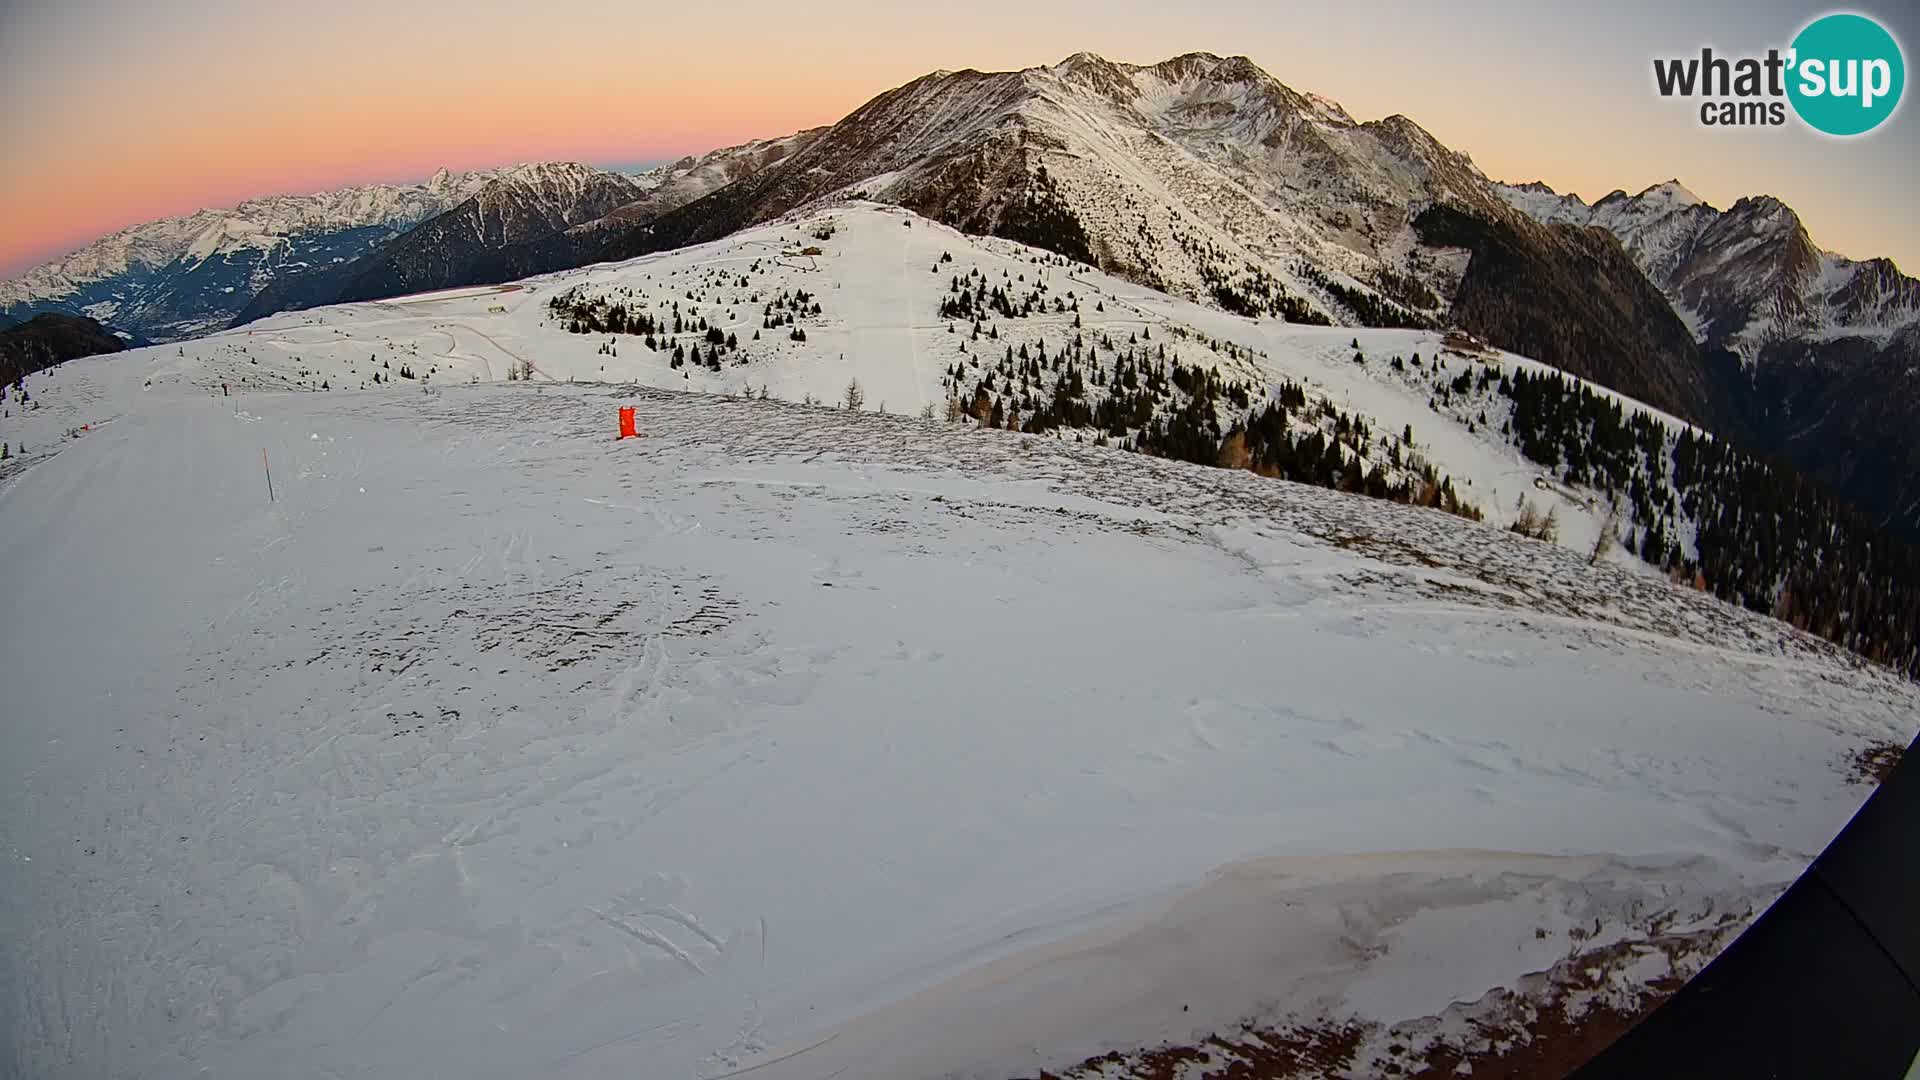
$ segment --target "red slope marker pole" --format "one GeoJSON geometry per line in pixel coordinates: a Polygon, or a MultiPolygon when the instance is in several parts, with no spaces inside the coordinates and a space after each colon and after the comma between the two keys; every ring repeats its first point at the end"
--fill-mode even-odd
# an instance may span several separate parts
{"type": "Polygon", "coordinates": [[[263,446],[262,451],[263,468],[265,471],[267,486],[269,493],[270,503],[275,501],[274,493],[271,478],[270,466],[268,463],[267,451],[263,446]]]}

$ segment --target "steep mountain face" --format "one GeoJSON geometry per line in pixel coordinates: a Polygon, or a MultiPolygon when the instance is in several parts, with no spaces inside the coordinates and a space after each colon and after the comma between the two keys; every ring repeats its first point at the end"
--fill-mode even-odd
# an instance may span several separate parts
{"type": "MultiPolygon", "coordinates": [[[[1711,408],[1693,344],[1618,245],[1534,222],[1508,204],[1466,156],[1450,151],[1405,116],[1361,124],[1331,101],[1293,91],[1241,57],[1190,54],[1150,66],[1125,65],[1083,52],[1057,65],[1014,72],[936,72],[875,98],[777,165],[608,240],[592,258],[617,259],[709,240],[820,201],[856,194],[903,206],[962,229],[1031,243],[1159,289],[1245,314],[1354,325],[1422,327],[1458,320],[1500,344],[1523,347],[1516,328],[1530,326],[1524,346],[1548,360],[1693,419],[1706,420],[1711,408]],[[1415,228],[1421,211],[1441,205],[1475,224],[1451,239],[1415,228]],[[1557,279],[1567,287],[1497,299],[1485,282],[1510,278],[1525,284],[1557,279]],[[1497,266],[1470,271],[1477,241],[1503,237],[1497,266]],[[1569,284],[1569,259],[1592,289],[1569,284]],[[1620,320],[1645,307],[1648,319],[1620,320]]],[[[518,267],[526,272],[557,267],[531,257],[518,267]]]]}
{"type": "Polygon", "coordinates": [[[1920,540],[1920,441],[1913,437],[1920,399],[1920,324],[1913,323],[1882,343],[1866,336],[1788,339],[1766,345],[1751,370],[1737,373],[1733,383],[1746,392],[1764,448],[1785,458],[1820,480],[1882,524],[1912,540],[1920,540]]]}
{"type": "Polygon", "coordinates": [[[967,229],[1033,242],[1170,291],[1255,311],[1357,321],[1377,304],[1409,322],[1439,314],[1460,272],[1459,260],[1434,259],[1413,241],[1408,208],[1443,199],[1497,217],[1508,211],[1467,158],[1448,151],[1403,117],[1361,125],[1331,102],[1296,93],[1243,59],[1194,54],[1142,68],[1081,53],[1058,65],[1013,72],[936,72],[875,98],[773,168],[685,208],[677,217],[610,242],[607,251],[648,250],[714,236],[780,215],[815,199],[857,191],[967,229]]]}
{"type": "Polygon", "coordinates": [[[1638,271],[1615,237],[1600,229],[1483,219],[1447,206],[1432,206],[1415,219],[1422,238],[1434,245],[1465,248],[1473,254],[1449,314],[1452,322],[1484,338],[1704,424],[1711,417],[1722,422],[1711,425],[1723,431],[1738,430],[1725,400],[1717,393],[1686,326],[1655,287],[1638,271]]]}
{"type": "Polygon", "coordinates": [[[171,341],[225,327],[256,293],[268,286],[347,263],[417,223],[457,204],[489,182],[492,173],[455,174],[442,170],[418,185],[368,185],[306,195],[272,196],[125,229],[0,284],[0,317],[19,319],[44,311],[86,314],[154,341],[171,341]]]}
{"type": "Polygon", "coordinates": [[[1689,325],[1702,348],[1705,371],[1715,387],[1722,427],[1734,428],[1760,449],[1783,455],[1885,524],[1911,537],[1920,537],[1920,467],[1911,436],[1917,413],[1914,374],[1920,358],[1920,284],[1885,259],[1857,261],[1818,249],[1793,210],[1770,196],[1743,198],[1725,211],[1714,208],[1672,180],[1632,196],[1618,190],[1590,205],[1541,184],[1500,187],[1501,196],[1543,223],[1599,226],[1613,234],[1689,325]]]}
{"type": "Polygon", "coordinates": [[[24,322],[0,328],[0,386],[10,385],[33,373],[81,357],[124,350],[129,344],[92,318],[48,312],[40,314],[24,322]]]}
{"type": "Polygon", "coordinates": [[[819,126],[779,138],[753,140],[741,145],[717,149],[699,157],[689,156],[633,178],[646,189],[638,199],[619,207],[602,218],[576,226],[574,231],[583,233],[643,223],[766,168],[804,148],[827,129],[819,126]]]}

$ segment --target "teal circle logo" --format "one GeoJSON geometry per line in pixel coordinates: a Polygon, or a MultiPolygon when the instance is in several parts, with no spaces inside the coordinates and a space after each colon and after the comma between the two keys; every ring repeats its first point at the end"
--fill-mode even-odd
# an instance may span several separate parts
{"type": "Polygon", "coordinates": [[[1792,67],[1786,92],[1795,111],[1809,126],[1828,135],[1851,136],[1869,132],[1889,118],[1898,106],[1904,87],[1904,58],[1898,43],[1887,30],[1871,18],[1849,12],[1820,17],[1803,28],[1792,42],[1792,67]]]}

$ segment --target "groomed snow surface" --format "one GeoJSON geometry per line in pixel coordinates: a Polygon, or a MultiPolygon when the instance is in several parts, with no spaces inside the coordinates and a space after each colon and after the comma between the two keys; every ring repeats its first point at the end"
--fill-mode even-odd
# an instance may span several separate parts
{"type": "MultiPolygon", "coordinates": [[[[1774,623],[1647,575],[1438,513],[1080,444],[779,402],[558,382],[214,396],[243,333],[70,364],[27,381],[41,408],[9,422],[33,460],[0,478],[0,986],[8,1071],[34,1077],[754,1077],[1012,1076],[1265,1017],[1400,1020],[1433,1015],[1656,919],[1692,925],[1751,918],[1831,838],[1866,795],[1843,767],[1861,745],[1912,737],[1916,688],[1774,623]],[[612,440],[619,405],[638,404],[644,440],[612,440]]],[[[350,357],[405,348],[361,329],[403,316],[370,304],[283,322],[350,357]]],[[[452,301],[477,314],[433,328],[478,375],[489,304],[543,303],[552,285],[452,301]]],[[[845,348],[892,352],[916,338],[850,314],[845,348]]]]}

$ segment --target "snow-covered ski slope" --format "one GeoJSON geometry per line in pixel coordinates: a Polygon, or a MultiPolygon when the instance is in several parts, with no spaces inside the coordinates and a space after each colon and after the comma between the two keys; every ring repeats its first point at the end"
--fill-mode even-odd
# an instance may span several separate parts
{"type": "MultiPolygon", "coordinates": [[[[1866,795],[1844,766],[1861,746],[1912,737],[1917,689],[1788,628],[1656,578],[1441,513],[1068,441],[784,403],[564,382],[597,377],[824,398],[853,377],[897,413],[938,399],[951,336],[933,316],[905,331],[871,311],[939,299],[929,254],[968,242],[865,210],[819,244],[899,245],[890,275],[852,264],[805,279],[824,309],[807,340],[713,374],[540,324],[558,282],[422,303],[334,308],[196,342],[74,362],[26,381],[36,407],[0,422],[29,455],[0,469],[0,982],[8,1072],[25,1076],[781,1077],[1014,1076],[1263,1016],[1393,1021],[1443,1014],[1596,942],[1639,941],[1652,925],[1736,928],[1800,871],[1866,795]],[[436,374],[361,392],[368,356],[436,374]],[[536,366],[532,383],[464,385],[518,360],[536,366]],[[638,404],[645,440],[612,440],[621,404],[638,404]]],[[[1363,382],[1344,332],[1324,342],[1327,392],[1392,400],[1389,376],[1363,382]]],[[[1114,286],[1104,303],[1115,320],[1200,313],[1114,286]]],[[[596,284],[673,271],[672,257],[589,272],[596,284]]],[[[1621,992],[1666,970],[1661,955],[1628,951],[1621,992]]],[[[1317,338],[1245,322],[1306,364],[1317,338]]]]}
{"type": "MultiPolygon", "coordinates": [[[[1437,332],[1314,327],[1245,318],[1169,296],[1013,242],[965,235],[897,208],[856,201],[807,212],[706,245],[494,287],[480,287],[281,315],[239,330],[143,352],[154,385],[233,390],[365,388],[381,380],[446,385],[505,381],[518,364],[530,363],[535,382],[609,381],[695,391],[836,403],[851,380],[861,384],[866,409],[913,415],[929,407],[944,416],[949,369],[961,367],[961,396],[971,393],[981,369],[1014,348],[1106,340],[1105,360],[1126,348],[1215,369],[1262,390],[1287,379],[1371,424],[1377,441],[1371,461],[1386,468],[1386,451],[1410,427],[1414,442],[1399,449],[1433,463],[1492,524],[1510,523],[1522,502],[1559,515],[1561,544],[1587,553],[1608,514],[1591,492],[1568,488],[1515,451],[1498,433],[1512,403],[1485,391],[1434,407],[1435,358],[1445,355],[1447,379],[1462,371],[1546,370],[1544,365],[1504,352],[1447,353],[1437,332]],[[570,333],[550,302],[564,297],[645,311],[664,325],[679,311],[687,322],[675,342],[700,343],[696,317],[738,340],[716,370],[690,362],[674,368],[664,333],[655,352],[636,335],[570,333]],[[1043,291],[1044,309],[1022,318],[986,318],[996,337],[972,339],[969,322],[940,317],[954,278],[972,272],[1018,299],[1043,291]],[[807,340],[793,341],[789,327],[765,328],[767,304],[802,293],[821,311],[795,319],[807,340]],[[1418,358],[1428,366],[1392,371],[1389,360],[1418,358]],[[1079,310],[1054,311],[1056,300],[1079,310]]],[[[0,437],[31,453],[57,442],[66,425],[21,423],[19,409],[0,421],[0,437]]],[[[1646,567],[1617,549],[1610,557],[1624,565],[1646,567]]],[[[1624,398],[1679,430],[1681,423],[1624,398]]]]}

